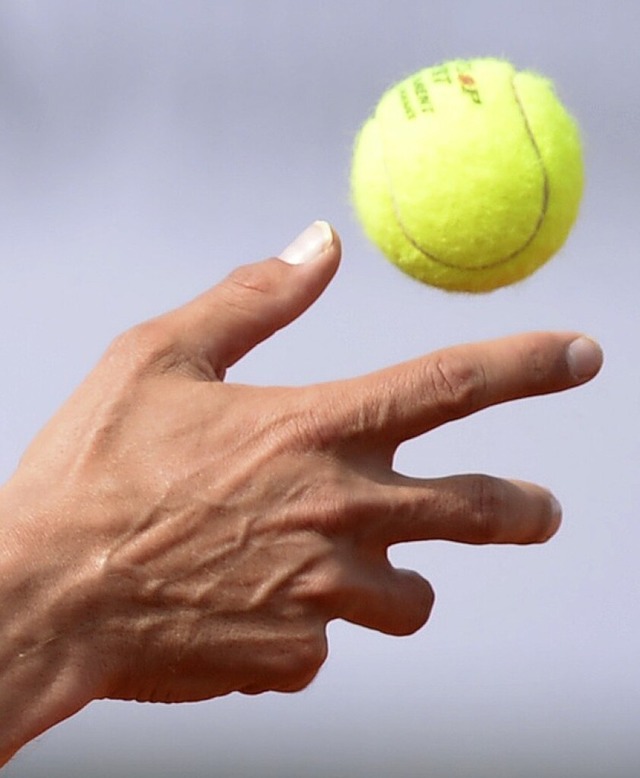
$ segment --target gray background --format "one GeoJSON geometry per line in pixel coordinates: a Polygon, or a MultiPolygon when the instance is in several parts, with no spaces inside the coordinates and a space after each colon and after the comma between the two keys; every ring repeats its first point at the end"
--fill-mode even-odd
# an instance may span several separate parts
{"type": "Polygon", "coordinates": [[[640,171],[640,7],[635,0],[504,0],[274,1],[4,0],[0,3],[0,353],[4,376],[0,417],[0,469],[8,477],[26,443],[87,372],[115,333],[190,298],[239,264],[276,253],[310,221],[321,216],[334,222],[344,241],[344,266],[326,294],[300,321],[255,352],[231,373],[230,379],[261,383],[304,383],[366,372],[448,344],[532,329],[582,329],[601,340],[608,359],[599,380],[572,393],[500,407],[413,442],[400,450],[398,469],[421,476],[476,470],[536,480],[553,488],[566,508],[563,529],[552,543],[542,548],[475,548],[435,543],[395,549],[393,559],[430,577],[439,597],[430,624],[416,636],[397,640],[336,622],[330,627],[331,659],[311,688],[299,695],[230,698],[176,707],[97,702],[26,749],[6,770],[6,776],[367,776],[632,778],[640,773],[639,449],[638,179],[640,171]],[[453,296],[415,284],[386,263],[363,237],[349,206],[348,172],[353,136],[385,87],[418,68],[457,56],[500,55],[550,75],[583,128],[589,183],[578,225],[563,252],[527,283],[481,297],[453,296]]]}

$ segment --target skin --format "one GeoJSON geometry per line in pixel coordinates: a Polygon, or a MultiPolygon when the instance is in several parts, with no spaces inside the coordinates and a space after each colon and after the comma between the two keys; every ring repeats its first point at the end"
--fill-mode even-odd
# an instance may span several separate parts
{"type": "Polygon", "coordinates": [[[207,699],[233,692],[296,691],[310,683],[327,657],[326,625],[337,617],[396,636],[415,632],[427,622],[435,597],[429,583],[416,573],[392,568],[386,554],[394,543],[437,539],[468,543],[540,543],[552,537],[560,523],[559,505],[542,486],[478,475],[416,480],[393,471],[394,453],[401,442],[494,404],[575,387],[597,374],[602,356],[596,345],[574,333],[534,333],[445,350],[359,378],[302,388],[244,386],[224,381],[226,370],[257,344],[307,310],[333,277],[340,259],[340,239],[325,225],[315,225],[279,258],[239,268],[218,286],[181,308],[136,327],[116,339],[90,375],[33,442],[0,495],[0,765],[33,738],[98,698],[172,702],[207,699]]]}

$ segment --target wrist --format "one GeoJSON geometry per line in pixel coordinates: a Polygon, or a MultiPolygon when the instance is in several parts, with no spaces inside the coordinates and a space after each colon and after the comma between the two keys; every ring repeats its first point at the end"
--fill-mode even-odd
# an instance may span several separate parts
{"type": "Polygon", "coordinates": [[[16,751],[32,739],[82,708],[96,696],[97,688],[91,669],[89,647],[84,636],[91,607],[88,567],[83,554],[74,560],[71,545],[60,543],[55,531],[55,522],[33,508],[32,495],[11,483],[0,489],[0,765],[6,763],[16,751]]]}

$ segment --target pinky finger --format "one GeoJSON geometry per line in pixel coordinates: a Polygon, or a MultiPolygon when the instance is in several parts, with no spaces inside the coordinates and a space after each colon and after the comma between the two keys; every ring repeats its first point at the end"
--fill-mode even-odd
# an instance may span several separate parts
{"type": "Polygon", "coordinates": [[[435,598],[431,585],[416,572],[394,568],[386,562],[381,571],[377,569],[366,586],[362,587],[359,592],[346,603],[339,616],[345,620],[386,634],[399,636],[413,634],[425,625],[430,615],[435,598]]]}

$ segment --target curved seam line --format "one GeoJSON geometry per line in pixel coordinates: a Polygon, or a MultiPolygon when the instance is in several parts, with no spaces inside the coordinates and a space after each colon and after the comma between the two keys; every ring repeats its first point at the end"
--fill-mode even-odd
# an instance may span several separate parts
{"type": "Polygon", "coordinates": [[[467,272],[482,271],[498,267],[511,261],[528,248],[539,233],[548,210],[550,189],[547,171],[544,165],[541,152],[536,140],[515,84],[516,73],[511,79],[511,84],[516,102],[522,116],[526,131],[537,158],[542,175],[543,184],[542,205],[536,224],[531,234],[521,246],[507,256],[493,262],[483,265],[475,265],[470,267],[452,264],[431,253],[417,243],[406,228],[401,218],[397,202],[395,197],[385,149],[385,144],[383,139],[383,158],[389,193],[395,217],[402,233],[408,242],[421,254],[435,263],[452,270],[467,272]]]}

